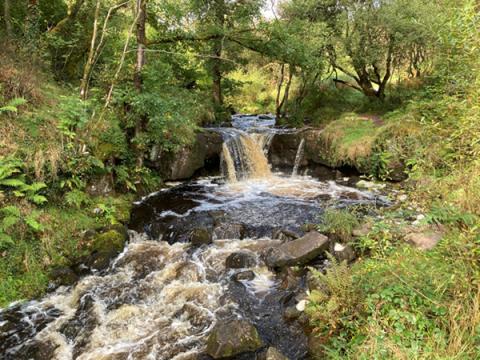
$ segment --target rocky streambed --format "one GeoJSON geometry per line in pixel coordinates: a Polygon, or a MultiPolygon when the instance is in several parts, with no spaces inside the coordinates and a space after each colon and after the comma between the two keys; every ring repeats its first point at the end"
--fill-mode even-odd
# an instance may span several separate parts
{"type": "Polygon", "coordinates": [[[304,160],[296,156],[287,172],[271,172],[267,161],[274,139],[263,136],[264,132],[227,131],[211,130],[220,135],[222,148],[218,160],[224,174],[178,184],[149,195],[135,203],[129,227],[129,241],[123,250],[104,266],[95,268],[95,262],[87,259],[77,266],[88,270],[74,285],[60,287],[42,299],[14,305],[0,311],[0,353],[4,359],[259,359],[309,359],[308,320],[304,313],[310,278],[304,264],[322,269],[326,264],[326,251],[349,262],[354,256],[350,247],[338,244],[316,231],[313,225],[319,223],[327,207],[347,207],[355,205],[372,207],[388,205],[387,200],[373,189],[361,190],[355,187],[356,179],[334,170],[323,169],[321,176],[292,175],[293,165],[304,160]]]}

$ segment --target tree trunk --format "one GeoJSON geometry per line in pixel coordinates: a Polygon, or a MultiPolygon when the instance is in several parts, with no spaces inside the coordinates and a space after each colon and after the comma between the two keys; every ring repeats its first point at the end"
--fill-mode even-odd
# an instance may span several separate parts
{"type": "Polygon", "coordinates": [[[220,58],[222,54],[222,47],[221,40],[214,40],[213,50],[213,54],[214,58],[212,60],[212,91],[214,106],[219,109],[223,106],[223,98],[221,82],[222,78],[221,63],[220,58]]]}
{"type": "MultiPolygon", "coordinates": [[[[212,70],[212,93],[214,109],[216,113],[223,112],[222,74],[222,64],[221,60],[223,49],[223,36],[220,36],[214,39],[212,49],[212,58],[211,62],[212,70]]],[[[226,11],[225,6],[225,0],[215,0],[214,9],[215,25],[218,29],[219,33],[223,34],[225,23],[225,15],[226,11]]]]}
{"type": "Polygon", "coordinates": [[[4,0],[4,9],[3,9],[5,25],[6,33],[9,38],[11,38],[12,34],[12,28],[10,12],[10,0],[4,0]]]}
{"type": "Polygon", "coordinates": [[[286,117],[288,111],[288,107],[289,93],[292,81],[295,71],[295,67],[291,65],[289,65],[289,75],[284,94],[281,104],[281,108],[283,106],[282,117],[286,117]]]}
{"type": "MultiPolygon", "coordinates": [[[[279,119],[285,117],[287,112],[287,105],[289,96],[289,92],[291,85],[293,77],[295,71],[295,67],[291,65],[289,65],[289,73],[288,78],[283,95],[282,100],[278,103],[276,111],[277,118],[279,119]]],[[[278,94],[277,92],[277,98],[281,89],[280,87],[278,94]]],[[[283,68],[282,70],[282,78],[283,78],[283,68]]],[[[282,79],[282,83],[283,83],[283,79],[282,79]]]]}
{"type": "Polygon", "coordinates": [[[281,92],[282,88],[284,79],[284,72],[285,64],[282,64],[280,68],[280,70],[278,82],[277,86],[276,105],[276,118],[280,120],[281,114],[280,100],[281,92]]]}
{"type": "Polygon", "coordinates": [[[394,39],[392,38],[391,37],[387,55],[385,67],[385,74],[382,80],[376,93],[376,95],[382,102],[385,98],[385,90],[392,73],[392,60],[393,56],[392,55],[393,51],[394,39]]]}
{"type": "MultiPolygon", "coordinates": [[[[145,32],[146,24],[146,4],[147,0],[137,0],[136,8],[137,14],[137,29],[136,33],[137,45],[137,56],[134,77],[134,85],[136,90],[140,93],[143,91],[143,81],[142,72],[145,62],[146,30],[145,32]]],[[[137,167],[143,166],[143,158],[144,156],[143,145],[138,142],[140,139],[146,125],[146,115],[140,114],[135,125],[135,137],[137,141],[136,147],[137,159],[137,167]]]]}
{"type": "Polygon", "coordinates": [[[97,39],[98,25],[99,16],[100,10],[100,0],[97,0],[95,12],[94,17],[93,28],[91,42],[88,55],[87,60],[85,64],[82,78],[80,88],[80,96],[84,101],[87,97],[88,89],[88,82],[93,65],[94,61],[95,47],[97,39]]]}

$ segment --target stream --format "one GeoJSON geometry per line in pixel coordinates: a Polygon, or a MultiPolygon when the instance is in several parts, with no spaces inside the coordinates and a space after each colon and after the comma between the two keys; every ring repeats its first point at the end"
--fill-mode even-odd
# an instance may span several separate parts
{"type": "MultiPolygon", "coordinates": [[[[276,132],[289,131],[275,128],[275,119],[271,116],[237,115],[232,118],[233,128],[216,128],[224,140],[221,161],[221,175],[196,179],[182,183],[175,183],[134,203],[130,224],[130,241],[121,254],[112,261],[108,269],[82,278],[73,287],[61,287],[38,300],[13,304],[0,311],[0,359],[158,359],[163,360],[212,359],[205,352],[207,338],[216,324],[234,319],[244,319],[255,325],[265,346],[273,346],[289,359],[308,359],[307,338],[302,321],[288,319],[284,316],[285,308],[297,305],[306,290],[305,274],[293,276],[266,268],[263,254],[270,248],[278,246],[286,239],[278,234],[305,235],[305,223],[320,223],[322,214],[327,207],[345,207],[361,204],[378,207],[387,203],[379,194],[354,188],[357,178],[340,176],[332,169],[330,177],[320,179],[309,176],[300,166],[303,142],[297,153],[296,166],[288,172],[273,172],[267,160],[269,144],[276,132]],[[248,255],[248,265],[241,267],[226,267],[227,257],[238,252],[248,255]],[[192,244],[192,234],[207,235],[210,241],[192,244]]],[[[311,263],[318,268],[325,266],[325,258],[319,257],[311,263]]],[[[238,355],[235,359],[256,359],[256,353],[238,355]]]]}

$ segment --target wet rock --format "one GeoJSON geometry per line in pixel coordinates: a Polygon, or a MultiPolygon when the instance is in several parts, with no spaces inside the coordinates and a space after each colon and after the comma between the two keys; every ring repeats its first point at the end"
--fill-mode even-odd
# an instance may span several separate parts
{"type": "Polygon", "coordinates": [[[232,268],[236,269],[241,268],[245,268],[254,267],[256,264],[256,260],[255,256],[251,253],[243,251],[239,252],[235,252],[231,254],[226,258],[226,262],[225,264],[227,268],[232,268]]]}
{"type": "Polygon", "coordinates": [[[325,351],[324,344],[325,346],[324,340],[320,337],[312,333],[310,333],[308,337],[307,348],[308,346],[308,354],[314,359],[321,359],[325,358],[325,351]]]}
{"type": "Polygon", "coordinates": [[[279,350],[274,347],[269,347],[267,351],[265,356],[265,360],[288,360],[288,358],[282,354],[279,350]]]}
{"type": "Polygon", "coordinates": [[[245,320],[232,320],[218,323],[208,337],[206,353],[215,359],[226,359],[247,352],[252,352],[262,347],[263,344],[255,327],[245,320]]]}
{"type": "Polygon", "coordinates": [[[329,241],[327,237],[315,231],[311,231],[301,238],[285,243],[275,248],[271,248],[265,253],[264,258],[267,265],[272,268],[279,268],[287,266],[303,265],[314,259],[328,250],[329,245],[329,241]]]}
{"type": "MultiPolygon", "coordinates": [[[[293,167],[295,161],[297,150],[301,141],[302,137],[300,132],[293,132],[291,133],[276,134],[272,140],[269,151],[269,162],[272,166],[276,167],[280,167],[284,166],[293,167]]],[[[300,165],[306,165],[305,163],[300,165]]]]}
{"type": "Polygon", "coordinates": [[[84,262],[86,266],[96,270],[102,270],[108,267],[111,260],[119,254],[123,249],[128,239],[128,234],[126,228],[121,225],[114,225],[104,229],[93,237],[89,245],[91,253],[83,262],[84,262]]]}
{"type": "Polygon", "coordinates": [[[283,317],[284,315],[285,320],[289,321],[293,321],[297,319],[301,316],[302,312],[295,307],[297,306],[290,306],[285,309],[284,313],[283,317]]]}
{"type": "Polygon", "coordinates": [[[213,233],[214,237],[217,239],[243,239],[245,236],[245,226],[241,224],[222,224],[214,228],[213,233]]]}
{"type": "Polygon", "coordinates": [[[441,230],[430,228],[432,229],[426,229],[422,231],[414,232],[408,234],[404,237],[405,241],[409,242],[417,248],[421,250],[429,250],[433,248],[443,237],[443,233],[441,230]]]}
{"type": "Polygon", "coordinates": [[[193,229],[190,235],[190,241],[193,245],[198,246],[199,246],[212,243],[212,235],[210,231],[206,228],[196,228],[194,229],[193,229]]]}
{"type": "Polygon", "coordinates": [[[245,271],[242,271],[233,275],[232,278],[236,281],[240,282],[241,281],[249,281],[254,279],[255,278],[255,274],[253,271],[249,270],[245,271]]]}
{"type": "Polygon", "coordinates": [[[87,295],[80,299],[80,305],[77,309],[73,317],[63,324],[62,325],[59,330],[69,341],[74,342],[73,353],[73,359],[80,355],[85,346],[88,344],[91,339],[91,335],[98,323],[94,308],[94,301],[91,295],[87,295]]]}
{"type": "Polygon", "coordinates": [[[272,234],[272,239],[277,239],[283,241],[289,241],[297,239],[301,236],[295,232],[291,231],[287,229],[275,229],[272,234]]]}
{"type": "Polygon", "coordinates": [[[6,360],[10,359],[14,360],[26,359],[33,360],[37,360],[54,359],[54,354],[59,345],[49,341],[44,342],[36,340],[32,340],[27,342],[14,354],[13,353],[11,357],[7,355],[4,359],[6,360]]]}
{"type": "Polygon", "coordinates": [[[334,243],[331,248],[331,253],[335,258],[338,262],[346,261],[348,263],[352,262],[356,257],[356,254],[352,246],[348,244],[334,243]]]}
{"type": "Polygon", "coordinates": [[[159,152],[156,147],[152,148],[150,155],[150,161],[149,165],[155,169],[157,169],[165,180],[178,180],[191,178],[197,171],[210,165],[214,167],[218,167],[219,157],[222,150],[222,137],[220,133],[212,131],[204,131],[197,134],[195,140],[192,145],[184,147],[176,153],[170,152],[159,152]]]}
{"type": "Polygon", "coordinates": [[[56,267],[52,269],[49,276],[54,286],[68,286],[73,284],[77,282],[79,278],[78,278],[77,274],[69,267],[66,266],[62,267],[56,267]]]}
{"type": "Polygon", "coordinates": [[[301,274],[299,274],[291,268],[287,267],[288,268],[284,269],[282,273],[281,288],[287,290],[294,290],[298,288],[300,284],[301,280],[301,274]]]}
{"type": "Polygon", "coordinates": [[[36,304],[32,303],[17,303],[0,311],[0,354],[6,354],[7,350],[17,349],[19,351],[14,350],[10,359],[21,359],[22,357],[16,355],[24,352],[29,353],[29,348],[35,344],[30,340],[39,332],[47,326],[48,324],[63,314],[60,310],[54,307],[49,307],[46,309],[40,310],[36,304]],[[21,345],[29,345],[24,348],[21,345]]]}

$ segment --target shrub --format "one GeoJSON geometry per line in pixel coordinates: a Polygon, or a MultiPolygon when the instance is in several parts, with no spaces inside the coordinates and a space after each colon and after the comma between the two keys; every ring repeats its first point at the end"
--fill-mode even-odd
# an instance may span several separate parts
{"type": "Polygon", "coordinates": [[[335,209],[329,208],[324,212],[323,216],[322,223],[317,226],[318,231],[326,233],[333,236],[337,240],[343,242],[349,242],[352,238],[352,232],[355,228],[359,226],[359,222],[356,215],[350,210],[340,209],[335,209]]]}

